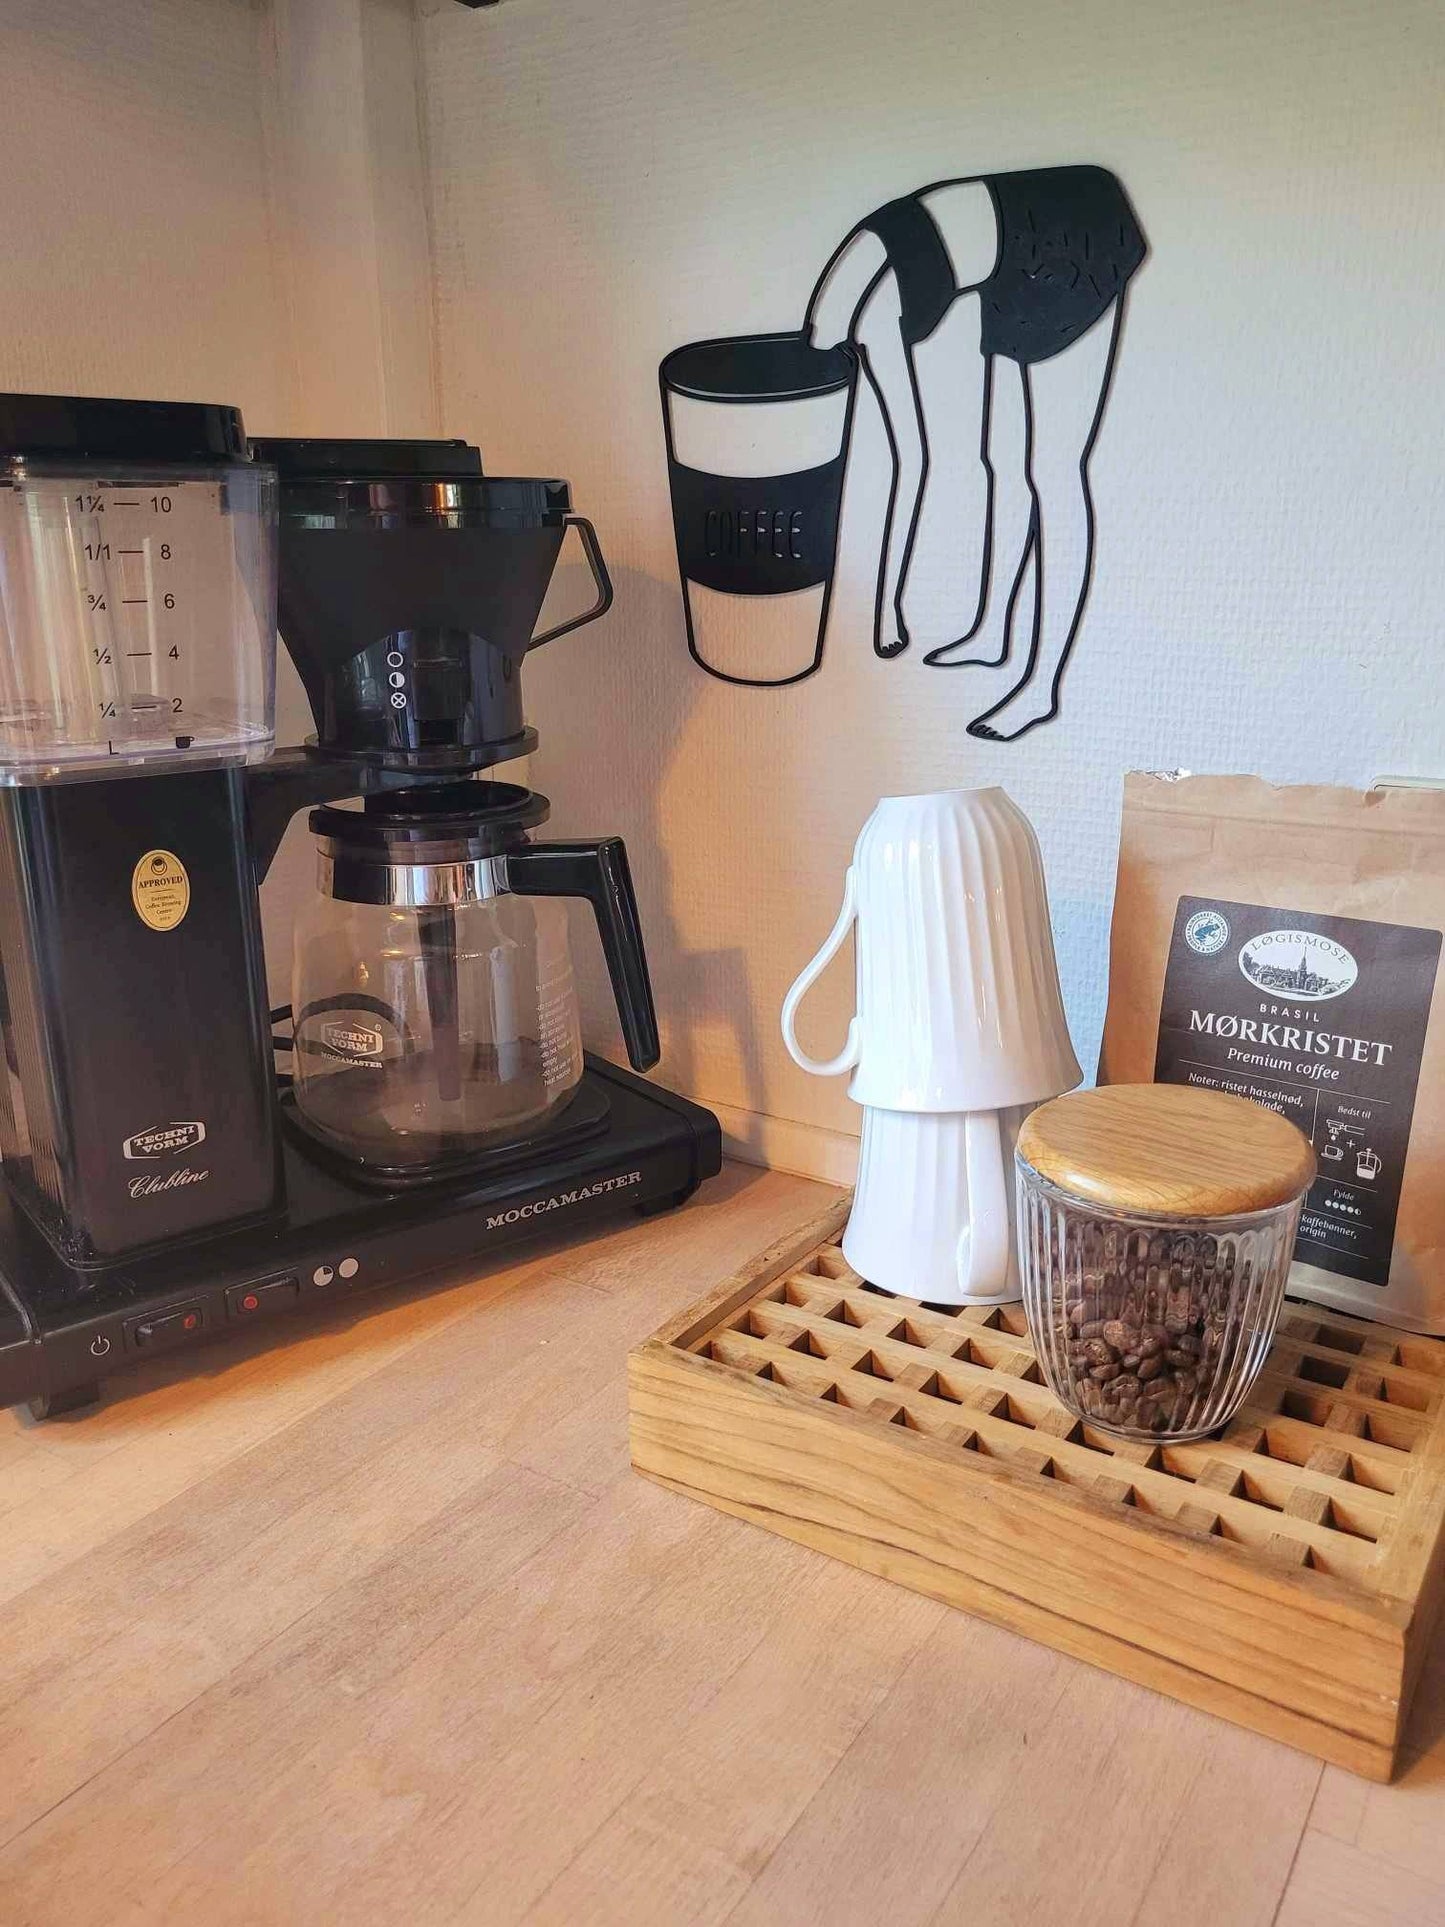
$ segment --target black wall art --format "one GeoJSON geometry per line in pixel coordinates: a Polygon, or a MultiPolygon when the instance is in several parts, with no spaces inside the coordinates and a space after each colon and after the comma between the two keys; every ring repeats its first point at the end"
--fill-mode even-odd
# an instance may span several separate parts
{"type": "MultiPolygon", "coordinates": [[[[889,203],[857,222],[821,270],[799,331],[691,343],[664,358],[660,374],[673,512],[689,649],[698,665],[728,683],[778,687],[807,678],[822,664],[857,397],[865,385],[880,410],[891,465],[878,562],[872,646],[881,658],[899,657],[911,644],[906,610],[923,524],[940,471],[941,436],[961,436],[958,392],[978,443],[980,540],[944,578],[945,634],[923,657],[932,668],[971,667],[972,735],[1012,741],[1057,715],[1061,681],[1080,628],[1093,577],[1096,525],[1088,472],[1115,371],[1129,281],[1146,256],[1146,240],[1120,181],[1101,167],[1073,166],[942,180],[889,203]],[[925,349],[964,295],[976,320],[925,349]]],[[[949,503],[940,503],[931,525],[949,531],[949,503]]]]}

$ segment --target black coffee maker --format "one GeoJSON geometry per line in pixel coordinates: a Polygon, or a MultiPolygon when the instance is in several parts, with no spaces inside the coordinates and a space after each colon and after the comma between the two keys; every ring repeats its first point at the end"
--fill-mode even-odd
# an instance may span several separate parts
{"type": "Polygon", "coordinates": [[[633,1066],[657,1062],[656,1025],[631,880],[621,841],[539,842],[547,799],[478,774],[536,743],[522,713],[521,668],[527,651],[606,611],[612,595],[598,543],[561,482],[488,478],[465,442],[246,442],[234,409],[20,396],[0,398],[0,544],[14,548],[0,577],[0,984],[7,1073],[0,1096],[0,1403],[28,1398],[41,1415],[94,1399],[101,1379],[161,1351],[198,1345],[274,1318],[277,1335],[368,1288],[403,1282],[546,1228],[682,1202],[721,1162],[711,1114],[580,1050],[561,897],[587,898],[596,917],[633,1066]],[[310,805],[317,842],[317,905],[299,920],[293,1012],[267,1010],[257,891],[293,814],[310,805]],[[281,631],[310,697],[317,730],[311,743],[268,753],[277,564],[281,631]],[[540,635],[535,625],[568,529],[577,530],[597,588],[592,608],[540,635]]]}

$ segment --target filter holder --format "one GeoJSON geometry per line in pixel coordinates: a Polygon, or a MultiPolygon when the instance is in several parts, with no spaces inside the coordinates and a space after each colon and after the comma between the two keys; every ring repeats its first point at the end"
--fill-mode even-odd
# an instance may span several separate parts
{"type": "Polygon", "coordinates": [[[336,442],[265,440],[253,446],[281,474],[279,627],[307,690],[321,750],[390,767],[445,772],[512,758],[525,751],[520,666],[526,652],[599,618],[612,605],[613,589],[594,528],[572,509],[569,485],[558,479],[484,476],[478,451],[464,442],[336,442]],[[569,530],[576,530],[592,578],[595,599],[583,612],[538,633],[538,619],[569,530]]]}

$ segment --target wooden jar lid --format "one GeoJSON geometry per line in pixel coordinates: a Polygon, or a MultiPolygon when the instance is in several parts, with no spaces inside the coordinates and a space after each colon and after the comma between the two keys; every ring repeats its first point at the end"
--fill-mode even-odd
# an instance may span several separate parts
{"type": "Polygon", "coordinates": [[[1145,1216],[1205,1218],[1234,1216],[1286,1203],[1300,1196],[1315,1176],[1315,1157],[1310,1143],[1293,1123],[1271,1110],[1240,1097],[1192,1087],[1163,1084],[1124,1084],[1070,1093],[1043,1104],[1025,1119],[1018,1138],[1019,1157],[1050,1184],[1090,1204],[1145,1216]]]}

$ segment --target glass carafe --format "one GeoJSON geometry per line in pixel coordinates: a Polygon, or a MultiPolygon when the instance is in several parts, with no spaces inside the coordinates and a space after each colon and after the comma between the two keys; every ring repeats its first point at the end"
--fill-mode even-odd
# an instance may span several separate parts
{"type": "Polygon", "coordinates": [[[656,1026],[625,850],[619,839],[573,844],[534,844],[525,832],[547,814],[546,799],[510,785],[465,782],[373,797],[364,810],[320,808],[309,819],[318,839],[318,892],[297,923],[293,983],[293,1080],[297,1117],[324,1146],[382,1182],[405,1182],[462,1169],[480,1155],[536,1138],[561,1119],[583,1076],[582,1044],[563,897],[583,896],[594,905],[632,1064],[643,1070],[658,1061],[656,1026]]]}

